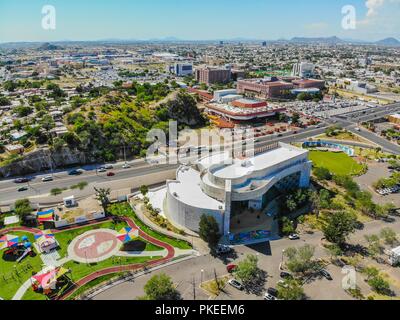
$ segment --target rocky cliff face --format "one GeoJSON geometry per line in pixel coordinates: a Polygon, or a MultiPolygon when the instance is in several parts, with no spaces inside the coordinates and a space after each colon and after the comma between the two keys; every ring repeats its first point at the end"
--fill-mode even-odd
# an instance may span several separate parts
{"type": "Polygon", "coordinates": [[[87,155],[83,152],[73,151],[68,148],[63,148],[62,150],[56,152],[45,149],[38,150],[27,155],[21,160],[0,168],[0,177],[4,178],[29,174],[36,173],[43,171],[71,166],[92,163],[96,160],[87,155]]]}

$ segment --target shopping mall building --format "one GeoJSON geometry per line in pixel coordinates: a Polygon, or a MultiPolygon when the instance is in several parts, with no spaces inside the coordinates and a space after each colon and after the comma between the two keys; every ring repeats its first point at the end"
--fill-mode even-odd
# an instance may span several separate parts
{"type": "MultiPolygon", "coordinates": [[[[231,233],[232,223],[237,223],[235,216],[241,215],[245,211],[258,214],[258,220],[262,216],[276,216],[277,205],[275,200],[286,191],[295,188],[309,188],[312,164],[308,157],[309,151],[286,144],[280,143],[270,147],[266,150],[249,158],[233,158],[229,152],[210,155],[201,159],[193,166],[182,166],[177,170],[176,181],[167,181],[166,190],[166,198],[164,202],[165,215],[176,224],[187,228],[198,233],[200,219],[203,214],[214,216],[220,226],[221,234],[226,235],[231,233]]],[[[241,226],[245,225],[247,219],[242,217],[241,226]]],[[[257,225],[257,219],[255,228],[261,227],[257,225]]]]}

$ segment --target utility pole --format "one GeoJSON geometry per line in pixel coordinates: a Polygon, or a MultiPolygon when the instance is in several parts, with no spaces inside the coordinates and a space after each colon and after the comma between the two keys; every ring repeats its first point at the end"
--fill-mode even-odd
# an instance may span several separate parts
{"type": "Polygon", "coordinates": [[[219,283],[216,271],[215,267],[214,269],[214,273],[215,281],[217,285],[218,290],[222,289],[220,287],[220,283],[219,283]]]}
{"type": "Polygon", "coordinates": [[[195,283],[195,279],[194,275],[192,279],[193,291],[193,300],[196,300],[196,290],[195,283]]]}

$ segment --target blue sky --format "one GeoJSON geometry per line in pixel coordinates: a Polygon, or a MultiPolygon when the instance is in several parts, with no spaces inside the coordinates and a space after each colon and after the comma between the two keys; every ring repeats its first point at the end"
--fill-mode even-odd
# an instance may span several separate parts
{"type": "Polygon", "coordinates": [[[330,36],[335,35],[345,38],[354,38],[368,40],[375,40],[387,37],[400,37],[400,0],[236,0],[0,0],[0,42],[23,41],[90,40],[115,38],[124,39],[142,39],[172,37],[191,40],[226,39],[240,37],[266,39],[290,38],[294,36],[330,36]],[[356,30],[345,30],[341,28],[342,15],[341,10],[344,5],[353,5],[356,9],[358,22],[356,30]],[[42,16],[41,10],[44,5],[53,5],[56,10],[56,30],[43,30],[41,26],[42,16]]]}

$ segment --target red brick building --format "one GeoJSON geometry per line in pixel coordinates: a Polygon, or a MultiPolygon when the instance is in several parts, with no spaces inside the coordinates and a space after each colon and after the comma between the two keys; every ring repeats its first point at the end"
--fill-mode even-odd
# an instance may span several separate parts
{"type": "Polygon", "coordinates": [[[265,99],[273,98],[277,98],[283,95],[287,91],[294,89],[294,85],[291,83],[280,81],[273,81],[261,79],[251,79],[249,80],[242,80],[238,81],[237,88],[238,93],[243,94],[254,94],[258,97],[265,99]]]}
{"type": "Polygon", "coordinates": [[[208,85],[218,83],[228,83],[231,79],[231,70],[227,69],[222,69],[212,68],[206,67],[208,68],[196,69],[195,72],[195,78],[198,82],[207,84],[208,85]]]}

